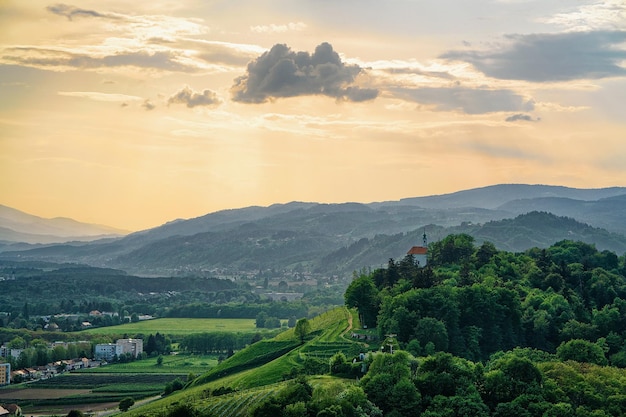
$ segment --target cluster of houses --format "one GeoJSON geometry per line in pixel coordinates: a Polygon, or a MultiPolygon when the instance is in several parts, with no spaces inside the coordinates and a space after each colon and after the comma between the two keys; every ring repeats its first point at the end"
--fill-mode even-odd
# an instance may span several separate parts
{"type": "MultiPolygon", "coordinates": [[[[95,345],[94,359],[88,358],[83,358],[55,361],[42,366],[26,368],[11,371],[11,367],[10,363],[0,363],[0,386],[9,385],[11,381],[18,382],[29,381],[50,378],[64,372],[97,367],[105,364],[124,354],[129,354],[136,358],[140,356],[143,351],[143,339],[118,339],[116,343],[100,344],[95,345]]],[[[0,346],[0,356],[18,358],[22,352],[22,349],[11,349],[5,346],[0,346]]],[[[56,342],[52,345],[59,344],[67,344],[64,342],[56,342]]]]}
{"type": "Polygon", "coordinates": [[[31,381],[50,378],[55,376],[64,372],[88,368],[100,367],[103,363],[102,361],[85,358],[77,358],[79,359],[64,360],[52,362],[45,365],[28,368],[19,369],[11,372],[8,384],[12,380],[18,382],[31,381]]]}

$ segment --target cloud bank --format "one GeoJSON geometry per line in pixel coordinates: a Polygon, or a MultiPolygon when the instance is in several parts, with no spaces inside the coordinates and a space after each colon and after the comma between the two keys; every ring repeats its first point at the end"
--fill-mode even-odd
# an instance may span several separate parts
{"type": "Polygon", "coordinates": [[[355,84],[355,80],[362,70],[358,65],[347,65],[342,62],[338,54],[329,43],[322,43],[316,47],[315,51],[312,55],[307,52],[294,52],[287,46],[283,44],[277,44],[248,65],[246,74],[235,79],[235,83],[231,89],[233,100],[248,103],[262,103],[271,99],[309,95],[324,95],[338,99],[359,102],[373,99],[378,96],[378,90],[371,88],[363,88],[355,84]]]}
{"type": "Polygon", "coordinates": [[[626,57],[626,51],[621,44],[626,43],[626,31],[591,31],[589,32],[570,32],[554,34],[509,35],[510,44],[494,51],[452,51],[442,55],[442,58],[469,62],[486,75],[500,79],[519,80],[538,82],[567,81],[581,79],[596,79],[626,76],[626,68],[622,65],[626,57]]]}
{"type": "Polygon", "coordinates": [[[427,105],[433,105],[437,111],[460,111],[467,114],[481,114],[505,111],[533,111],[535,102],[511,90],[494,90],[483,88],[470,88],[459,86],[438,88],[432,87],[395,89],[391,92],[399,98],[427,105]]]}

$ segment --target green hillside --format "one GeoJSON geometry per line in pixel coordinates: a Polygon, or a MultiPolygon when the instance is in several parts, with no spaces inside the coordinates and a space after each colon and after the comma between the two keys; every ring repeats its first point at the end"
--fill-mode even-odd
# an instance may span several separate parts
{"type": "MultiPolygon", "coordinates": [[[[174,393],[164,398],[137,409],[129,411],[130,415],[145,416],[160,416],[182,402],[191,403],[204,415],[243,416],[252,405],[260,402],[272,392],[275,392],[286,385],[285,380],[301,375],[328,374],[330,357],[341,351],[346,355],[356,355],[366,347],[344,335],[351,328],[352,314],[344,307],[328,311],[309,320],[310,328],[303,344],[291,328],[272,339],[259,341],[240,351],[188,384],[185,390],[174,393]],[[213,395],[226,387],[236,392],[229,395],[213,395]],[[314,370],[311,361],[317,366],[314,370]]],[[[318,378],[322,386],[327,378],[318,378]]]]}

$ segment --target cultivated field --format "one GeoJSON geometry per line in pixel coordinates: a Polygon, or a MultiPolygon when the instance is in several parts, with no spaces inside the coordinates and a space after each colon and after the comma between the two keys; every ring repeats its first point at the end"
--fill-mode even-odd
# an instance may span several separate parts
{"type": "Polygon", "coordinates": [[[186,335],[195,333],[212,332],[227,332],[252,333],[265,330],[256,328],[254,319],[228,319],[206,318],[159,318],[161,319],[148,320],[114,326],[104,327],[85,330],[81,333],[112,335],[156,334],[158,332],[162,334],[173,335],[186,335]]]}
{"type": "Polygon", "coordinates": [[[116,405],[123,397],[132,397],[137,400],[159,396],[163,391],[166,384],[177,378],[186,381],[186,375],[141,373],[129,374],[97,374],[67,373],[56,377],[23,385],[16,389],[0,389],[0,402],[20,404],[25,415],[43,414],[48,415],[58,415],[67,414],[69,409],[98,410],[116,405]]]}

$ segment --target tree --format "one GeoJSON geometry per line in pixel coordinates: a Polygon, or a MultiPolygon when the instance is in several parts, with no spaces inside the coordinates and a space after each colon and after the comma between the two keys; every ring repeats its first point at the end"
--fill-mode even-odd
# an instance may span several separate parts
{"type": "Polygon", "coordinates": [[[26,348],[26,343],[25,339],[19,336],[17,336],[11,340],[8,344],[8,348],[13,349],[22,349],[26,348]]]}
{"type": "Polygon", "coordinates": [[[303,319],[298,320],[294,329],[294,334],[300,339],[301,343],[304,343],[305,338],[308,333],[310,332],[311,328],[310,322],[305,318],[301,318],[303,319]]]}
{"type": "Polygon", "coordinates": [[[371,276],[363,275],[352,281],[346,290],[344,295],[345,303],[348,307],[356,307],[359,313],[361,324],[364,326],[375,327],[379,308],[379,296],[378,291],[371,276]]]}
{"type": "Polygon", "coordinates": [[[119,409],[123,412],[125,412],[129,410],[135,403],[134,399],[131,397],[126,397],[119,401],[119,409]]]}
{"type": "Polygon", "coordinates": [[[415,336],[424,347],[429,341],[434,344],[436,351],[445,351],[448,349],[449,339],[447,330],[445,324],[441,321],[431,317],[423,317],[416,323],[415,336]]]}
{"type": "Polygon", "coordinates": [[[268,317],[267,313],[266,313],[262,311],[257,314],[255,322],[257,328],[262,328],[266,327],[266,321],[268,317]]]}
{"type": "MultiPolygon", "coordinates": [[[[263,339],[261,333],[257,332],[253,335],[253,336],[250,342],[250,344],[253,344],[263,339]]],[[[295,327],[295,324],[294,325],[295,327]]]]}
{"type": "Polygon", "coordinates": [[[66,417],[84,417],[84,414],[79,410],[77,410],[73,409],[69,411],[66,417]]]}
{"type": "Polygon", "coordinates": [[[351,367],[347,360],[346,356],[342,352],[338,352],[330,358],[330,373],[334,375],[340,375],[349,374],[351,367]]]}
{"type": "Polygon", "coordinates": [[[598,344],[580,339],[574,339],[563,343],[557,348],[557,355],[562,361],[573,360],[578,362],[591,363],[602,365],[606,365],[607,361],[603,349],[598,344]]]}

